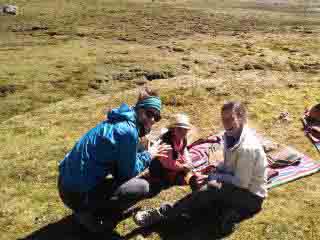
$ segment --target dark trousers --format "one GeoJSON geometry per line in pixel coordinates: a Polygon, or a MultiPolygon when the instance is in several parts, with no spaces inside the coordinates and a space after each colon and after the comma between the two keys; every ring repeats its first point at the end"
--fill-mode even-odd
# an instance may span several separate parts
{"type": "Polygon", "coordinates": [[[61,184],[60,180],[58,180],[58,188],[60,196],[64,204],[76,213],[89,212],[98,217],[108,218],[115,221],[121,220],[124,211],[125,211],[139,201],[139,200],[150,197],[158,193],[159,189],[158,187],[154,188],[148,181],[142,178],[134,178],[122,184],[117,184],[113,178],[110,178],[97,185],[95,188],[87,192],[73,192],[65,190],[61,184]]]}
{"type": "Polygon", "coordinates": [[[183,185],[185,184],[184,181],[185,174],[182,172],[176,172],[173,174],[171,174],[175,177],[171,177],[170,174],[171,170],[169,170],[163,167],[163,166],[159,160],[153,160],[151,163],[149,168],[150,176],[152,180],[158,180],[159,184],[160,187],[160,184],[162,188],[168,188],[173,185],[183,185]]]}
{"type": "Polygon", "coordinates": [[[191,214],[196,214],[204,210],[214,208],[231,208],[237,211],[240,215],[242,219],[244,219],[252,216],[261,210],[263,199],[247,190],[239,188],[231,184],[223,184],[221,188],[212,187],[207,185],[203,186],[199,191],[193,192],[182,199],[173,204],[173,206],[165,209],[164,213],[167,218],[172,219],[180,216],[184,214],[193,215],[191,214]]]}

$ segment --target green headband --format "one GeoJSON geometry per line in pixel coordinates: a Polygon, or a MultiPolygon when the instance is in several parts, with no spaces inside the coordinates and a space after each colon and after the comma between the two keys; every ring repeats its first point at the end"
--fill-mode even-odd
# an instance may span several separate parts
{"type": "Polygon", "coordinates": [[[136,104],[136,108],[153,108],[159,111],[160,113],[161,109],[161,101],[159,97],[158,97],[153,96],[149,97],[141,101],[140,101],[136,104]]]}

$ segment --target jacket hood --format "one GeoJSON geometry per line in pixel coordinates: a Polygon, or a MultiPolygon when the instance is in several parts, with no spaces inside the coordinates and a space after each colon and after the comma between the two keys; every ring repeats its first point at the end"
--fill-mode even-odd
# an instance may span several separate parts
{"type": "Polygon", "coordinates": [[[135,123],[136,123],[136,114],[134,109],[129,107],[127,104],[123,104],[118,108],[112,109],[109,113],[108,111],[107,117],[108,121],[112,122],[112,123],[124,121],[129,121],[135,123]]]}

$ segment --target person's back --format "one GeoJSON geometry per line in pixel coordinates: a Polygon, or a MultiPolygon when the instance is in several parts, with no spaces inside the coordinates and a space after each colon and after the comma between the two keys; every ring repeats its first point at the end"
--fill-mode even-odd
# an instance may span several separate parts
{"type": "MultiPolygon", "coordinates": [[[[133,146],[137,144],[138,140],[138,132],[136,129],[135,116],[135,112],[126,105],[122,105],[119,109],[115,109],[109,113],[107,120],[102,122],[82,136],[71,151],[64,158],[59,167],[62,185],[67,189],[74,191],[85,192],[92,188],[106,176],[110,174],[114,175],[119,174],[114,171],[126,151],[131,151],[122,147],[121,141],[125,140],[125,138],[129,138],[133,141],[131,145],[133,146]]],[[[125,179],[131,177],[132,173],[128,172],[116,177],[120,179],[125,179]]]]}

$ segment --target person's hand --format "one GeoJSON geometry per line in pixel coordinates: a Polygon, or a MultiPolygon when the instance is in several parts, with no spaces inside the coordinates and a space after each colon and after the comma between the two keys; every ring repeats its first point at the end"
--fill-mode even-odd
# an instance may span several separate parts
{"type": "Polygon", "coordinates": [[[198,185],[202,185],[203,184],[206,179],[207,181],[208,175],[203,174],[199,173],[197,173],[195,174],[196,178],[196,183],[197,181],[198,185]]]}
{"type": "Polygon", "coordinates": [[[217,181],[218,180],[212,180],[210,181],[206,184],[210,187],[217,188],[217,189],[221,189],[222,185],[222,183],[217,181]]]}
{"type": "Polygon", "coordinates": [[[221,138],[220,137],[215,134],[217,133],[213,134],[215,133],[212,134],[207,137],[207,139],[212,141],[215,142],[220,142],[221,138]]]}
{"type": "Polygon", "coordinates": [[[186,171],[187,172],[192,170],[193,168],[193,166],[191,162],[187,162],[182,164],[184,171],[186,171]]]}
{"type": "Polygon", "coordinates": [[[216,166],[215,166],[212,164],[211,164],[207,166],[199,172],[203,173],[201,174],[208,174],[212,173],[216,171],[216,166]]]}
{"type": "Polygon", "coordinates": [[[203,186],[208,177],[209,176],[196,172],[198,173],[193,173],[192,178],[191,176],[188,183],[192,189],[193,190],[197,190],[201,188],[201,186],[203,186]]]}
{"type": "Polygon", "coordinates": [[[151,159],[158,157],[168,158],[168,151],[172,150],[172,148],[171,146],[167,144],[161,143],[161,140],[159,140],[156,142],[151,146],[150,146],[149,150],[148,150],[151,156],[151,159]]]}

